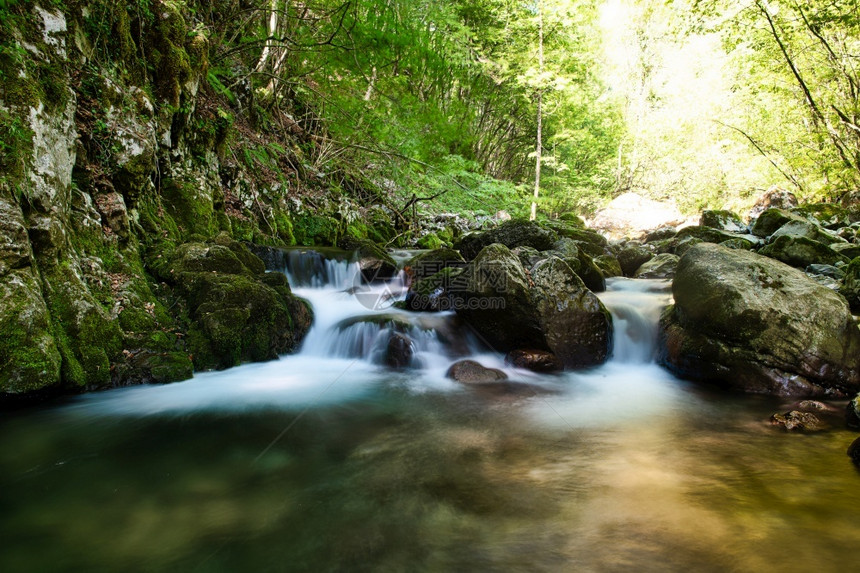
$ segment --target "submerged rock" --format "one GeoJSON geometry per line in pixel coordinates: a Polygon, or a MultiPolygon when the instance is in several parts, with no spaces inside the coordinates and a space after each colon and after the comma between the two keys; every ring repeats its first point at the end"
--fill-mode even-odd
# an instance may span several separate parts
{"type": "Polygon", "coordinates": [[[530,370],[535,372],[548,373],[562,371],[564,366],[560,360],[553,354],[547,351],[532,349],[518,349],[508,353],[505,358],[506,363],[516,367],[530,370]]]}
{"type": "Polygon", "coordinates": [[[817,416],[809,412],[804,412],[793,410],[782,414],[774,414],[771,418],[771,424],[781,427],[787,431],[794,431],[813,432],[825,430],[826,427],[817,416]]]}
{"type": "Polygon", "coordinates": [[[859,467],[860,467],[860,438],[857,438],[849,447],[847,451],[847,455],[851,458],[853,463],[859,467]]]}
{"type": "Polygon", "coordinates": [[[485,367],[476,361],[470,360],[462,360],[452,365],[446,373],[446,377],[465,384],[480,384],[489,383],[507,380],[507,375],[501,370],[485,367]]]}
{"type": "Polygon", "coordinates": [[[414,343],[409,337],[401,333],[394,332],[391,335],[386,346],[386,365],[392,368],[398,369],[407,367],[411,364],[414,353],[414,343]]]}
{"type": "Polygon", "coordinates": [[[665,311],[660,324],[660,361],[679,376],[749,392],[794,396],[843,396],[860,388],[860,332],[843,298],[813,281],[800,271],[766,257],[709,244],[694,246],[681,260],[672,286],[676,304],[665,311]]]}

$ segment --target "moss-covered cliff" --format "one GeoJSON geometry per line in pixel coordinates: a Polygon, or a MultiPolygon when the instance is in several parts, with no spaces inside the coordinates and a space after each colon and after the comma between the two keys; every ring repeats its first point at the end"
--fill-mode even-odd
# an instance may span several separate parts
{"type": "Polygon", "coordinates": [[[318,172],[310,159],[317,144],[289,114],[299,101],[261,107],[242,71],[247,64],[230,53],[231,22],[247,7],[243,1],[145,0],[121,3],[104,0],[45,0],[40,3],[11,0],[0,4],[0,334],[0,395],[5,401],[16,396],[75,391],[146,382],[166,382],[190,377],[193,369],[225,368],[246,360],[265,360],[294,349],[310,323],[309,309],[292,295],[284,279],[266,275],[261,262],[240,242],[247,241],[271,245],[333,244],[346,235],[364,239],[372,227],[378,241],[393,238],[392,217],[375,189],[342,170],[335,177],[318,172]],[[222,84],[228,75],[234,85],[231,92],[222,84]]]}

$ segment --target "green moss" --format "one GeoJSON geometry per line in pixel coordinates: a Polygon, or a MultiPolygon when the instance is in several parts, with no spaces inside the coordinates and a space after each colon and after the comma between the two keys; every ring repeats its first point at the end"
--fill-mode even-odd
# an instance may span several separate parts
{"type": "Polygon", "coordinates": [[[296,244],[296,240],[293,231],[293,227],[292,223],[286,214],[282,212],[277,212],[275,215],[275,221],[276,231],[278,236],[285,246],[292,246],[296,244]]]}
{"type": "Polygon", "coordinates": [[[430,233],[418,239],[417,245],[419,248],[426,249],[438,249],[444,247],[443,241],[434,233],[430,233]]]}
{"type": "Polygon", "coordinates": [[[156,88],[156,94],[168,105],[174,109],[179,109],[181,101],[182,86],[190,79],[192,72],[191,62],[185,47],[185,42],[188,30],[185,20],[179,10],[171,3],[161,3],[149,36],[149,43],[151,47],[149,58],[155,70],[154,77],[156,88]]]}
{"type": "Polygon", "coordinates": [[[0,285],[0,292],[3,298],[3,304],[0,308],[0,357],[0,393],[23,393],[55,385],[60,381],[61,356],[57,348],[48,313],[41,298],[37,282],[29,271],[20,271],[6,277],[5,284],[0,285]]]}
{"type": "Polygon", "coordinates": [[[195,233],[208,237],[214,235],[217,231],[213,202],[211,197],[207,197],[205,191],[199,189],[195,183],[176,179],[168,179],[162,182],[161,192],[165,210],[172,216],[175,221],[181,236],[187,237],[195,233]]]}
{"type": "Polygon", "coordinates": [[[293,233],[297,244],[303,246],[332,246],[337,244],[339,227],[339,223],[334,218],[321,215],[306,215],[296,215],[293,220],[293,233]]]}
{"type": "Polygon", "coordinates": [[[193,364],[186,354],[179,352],[169,352],[150,358],[149,363],[149,371],[152,382],[157,383],[166,383],[190,379],[193,375],[193,364]]]}
{"type": "Polygon", "coordinates": [[[838,228],[850,225],[850,218],[848,210],[840,205],[833,203],[815,203],[800,206],[791,209],[792,213],[813,219],[822,225],[829,228],[838,228]]]}
{"type": "Polygon", "coordinates": [[[233,237],[237,240],[249,242],[253,242],[257,228],[253,221],[246,217],[228,216],[230,220],[233,237]]]}

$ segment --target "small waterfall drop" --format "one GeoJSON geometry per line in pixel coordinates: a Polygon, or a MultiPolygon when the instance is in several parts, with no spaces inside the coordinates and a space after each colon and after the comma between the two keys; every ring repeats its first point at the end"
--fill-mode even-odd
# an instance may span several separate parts
{"type": "Polygon", "coordinates": [[[335,250],[294,249],[284,251],[283,268],[294,293],[310,302],[314,311],[314,322],[299,352],[302,357],[360,359],[376,365],[394,365],[415,368],[442,368],[449,364],[457,346],[453,339],[458,336],[451,323],[454,319],[452,312],[432,316],[418,315],[394,308],[394,303],[404,298],[408,285],[404,274],[400,273],[389,280],[371,284],[362,282],[360,267],[351,254],[335,250]]]}
{"type": "Polygon", "coordinates": [[[671,281],[615,278],[607,280],[607,291],[598,295],[612,315],[614,328],[614,343],[612,361],[625,364],[634,364],[649,363],[654,360],[656,349],[659,316],[662,311],[671,301],[671,281]]]}

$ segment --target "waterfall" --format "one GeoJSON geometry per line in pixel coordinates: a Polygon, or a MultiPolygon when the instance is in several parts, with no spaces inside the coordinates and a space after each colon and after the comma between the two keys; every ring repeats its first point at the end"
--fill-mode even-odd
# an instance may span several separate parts
{"type": "Polygon", "coordinates": [[[671,303],[671,281],[616,278],[607,280],[607,291],[598,295],[612,315],[614,328],[614,341],[612,361],[624,364],[634,364],[649,363],[654,360],[656,349],[659,316],[665,306],[671,303]]]}
{"type": "Polygon", "coordinates": [[[448,340],[458,336],[451,323],[455,318],[452,312],[429,316],[402,311],[394,307],[394,303],[404,299],[407,287],[403,272],[388,280],[368,285],[362,281],[359,264],[351,254],[336,250],[292,249],[284,252],[281,264],[294,293],[310,302],[314,311],[314,322],[299,352],[300,356],[361,359],[372,364],[417,368],[440,368],[450,363],[452,354],[451,340],[441,341],[439,332],[444,331],[448,340]]]}

